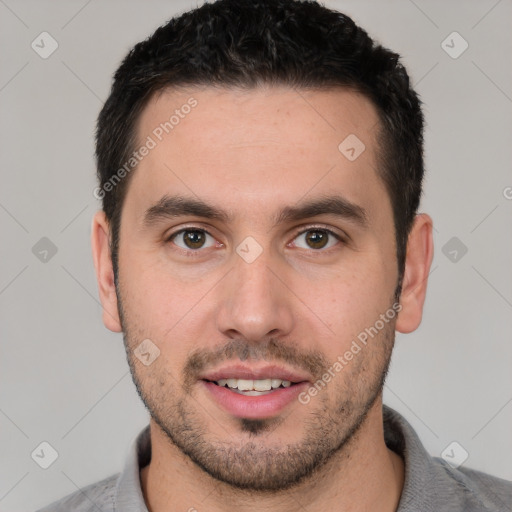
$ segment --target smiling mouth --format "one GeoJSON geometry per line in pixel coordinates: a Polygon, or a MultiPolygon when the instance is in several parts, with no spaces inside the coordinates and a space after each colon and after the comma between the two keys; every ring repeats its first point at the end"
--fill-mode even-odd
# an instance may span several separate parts
{"type": "Polygon", "coordinates": [[[261,396],[270,394],[280,389],[288,388],[298,384],[287,380],[271,378],[254,380],[256,379],[242,379],[231,378],[227,379],[221,379],[216,381],[206,380],[220,387],[226,388],[230,391],[247,396],[261,396]]]}

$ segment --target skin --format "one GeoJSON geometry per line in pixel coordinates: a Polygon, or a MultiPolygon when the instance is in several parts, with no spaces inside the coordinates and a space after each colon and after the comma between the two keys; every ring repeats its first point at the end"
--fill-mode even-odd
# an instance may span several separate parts
{"type": "MultiPolygon", "coordinates": [[[[344,89],[297,91],[284,87],[260,88],[247,91],[207,88],[167,91],[151,100],[141,115],[138,130],[140,142],[192,96],[199,104],[142,160],[131,177],[122,213],[119,253],[119,288],[116,292],[109,248],[109,225],[102,211],[95,215],[92,228],[92,245],[105,326],[123,334],[134,381],[151,415],[152,461],[141,472],[142,488],[149,510],[233,510],[290,510],[396,511],[404,481],[404,461],[384,445],[381,388],[397,331],[408,334],[420,325],[433,249],[431,218],[425,214],[417,215],[409,238],[400,312],[306,405],[295,400],[274,416],[250,423],[225,411],[212,398],[189,365],[191,354],[198,354],[206,370],[244,359],[254,369],[273,361],[301,371],[313,360],[329,367],[350,348],[352,341],[391,307],[398,278],[394,227],[390,199],[378,174],[377,113],[369,99],[344,89]],[[273,216],[282,208],[335,193],[367,210],[367,226],[325,213],[306,219],[273,224],[273,216]],[[144,213],[165,194],[177,194],[205,201],[232,214],[229,221],[186,215],[144,225],[144,213]],[[212,235],[194,256],[186,255],[184,237],[169,239],[170,235],[184,228],[205,230],[212,235]],[[356,159],[350,162],[337,147],[350,134],[356,134],[367,149],[356,159]],[[144,366],[133,354],[138,345],[148,337],[161,352],[152,365],[144,366]],[[263,252],[251,263],[245,262],[235,250],[248,235],[256,239],[263,252]],[[310,247],[305,234],[323,228],[344,236],[344,241],[330,237],[327,248],[310,247]]],[[[310,382],[322,376],[319,366],[311,366],[310,382]]]]}

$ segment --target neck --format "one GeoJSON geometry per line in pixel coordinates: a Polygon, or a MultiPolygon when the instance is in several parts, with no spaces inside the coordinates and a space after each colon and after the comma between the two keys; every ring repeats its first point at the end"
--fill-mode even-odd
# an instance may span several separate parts
{"type": "Polygon", "coordinates": [[[213,478],[202,470],[171,443],[155,422],[151,419],[152,458],[150,464],[141,470],[141,483],[148,510],[152,512],[168,512],[170,505],[175,510],[190,510],[220,512],[236,509],[242,512],[254,512],[276,510],[287,512],[302,510],[314,511],[337,510],[348,512],[359,512],[367,510],[378,510],[382,512],[393,512],[397,510],[404,482],[404,464],[401,458],[386,447],[384,440],[381,400],[376,400],[360,428],[344,446],[327,463],[308,479],[291,489],[272,493],[258,493],[238,490],[213,478]]]}

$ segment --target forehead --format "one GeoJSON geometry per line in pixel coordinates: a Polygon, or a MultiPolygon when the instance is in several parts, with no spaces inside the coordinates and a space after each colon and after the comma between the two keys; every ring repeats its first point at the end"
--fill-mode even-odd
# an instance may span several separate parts
{"type": "Polygon", "coordinates": [[[264,87],[247,90],[198,87],[187,89],[169,89],[154,96],[141,114],[137,128],[138,147],[152,146],[137,166],[127,196],[134,196],[141,209],[165,195],[179,193],[200,197],[212,203],[222,203],[227,210],[243,212],[243,207],[268,208],[271,202],[293,204],[307,195],[324,195],[334,189],[354,202],[366,202],[369,210],[377,207],[385,188],[377,174],[378,156],[376,137],[379,127],[378,115],[372,103],[362,95],[345,89],[316,90],[292,89],[285,87],[264,87]]]}
{"type": "Polygon", "coordinates": [[[378,115],[372,102],[360,93],[340,87],[328,89],[294,89],[283,86],[262,86],[250,89],[207,87],[168,89],[159,92],[150,99],[140,118],[137,131],[139,138],[153,132],[156,137],[170,135],[176,138],[188,128],[186,135],[190,143],[213,142],[219,140],[224,144],[244,144],[243,135],[253,139],[256,135],[262,140],[298,145],[304,141],[332,143],[332,137],[337,138],[351,133],[366,138],[373,133],[378,125],[378,115]],[[167,126],[167,132],[163,126],[167,122],[173,127],[167,126]],[[203,124],[207,120],[216,125],[203,124]],[[159,127],[165,132],[160,133],[159,127]]]}

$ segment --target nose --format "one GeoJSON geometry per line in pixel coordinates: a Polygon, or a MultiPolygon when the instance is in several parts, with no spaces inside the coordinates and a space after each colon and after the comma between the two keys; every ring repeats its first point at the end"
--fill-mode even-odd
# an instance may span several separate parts
{"type": "Polygon", "coordinates": [[[293,330],[294,318],[292,307],[293,295],[284,283],[277,264],[269,261],[264,252],[254,262],[248,263],[238,256],[234,255],[235,262],[233,268],[226,276],[217,311],[217,327],[224,336],[231,338],[241,338],[251,342],[268,341],[268,337],[282,337],[287,335],[293,330]]]}

